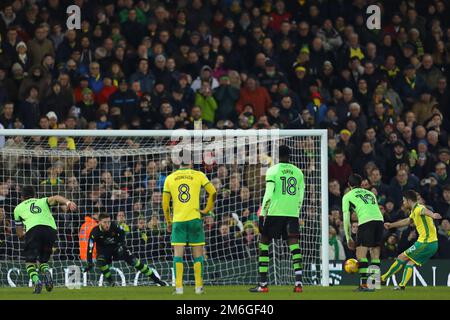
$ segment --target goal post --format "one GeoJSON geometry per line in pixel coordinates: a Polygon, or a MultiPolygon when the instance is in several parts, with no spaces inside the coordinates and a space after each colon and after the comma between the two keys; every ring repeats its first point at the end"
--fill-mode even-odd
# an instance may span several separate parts
{"type": "MultiPolygon", "coordinates": [[[[305,284],[329,286],[328,227],[328,161],[327,130],[62,130],[0,129],[0,135],[5,137],[5,145],[0,147],[0,206],[9,227],[0,225],[0,271],[8,273],[8,281],[0,280],[0,286],[27,285],[26,273],[21,271],[21,243],[15,235],[12,213],[19,200],[20,187],[28,183],[36,187],[39,196],[47,196],[51,193],[60,193],[77,201],[81,211],[76,214],[65,213],[65,208],[58,207],[54,211],[58,227],[58,241],[54,250],[53,260],[55,281],[62,286],[67,278],[67,271],[72,265],[81,266],[78,234],[87,214],[102,210],[112,213],[112,220],[121,222],[127,229],[127,242],[133,252],[152,266],[168,281],[172,279],[170,237],[165,230],[161,206],[161,193],[164,180],[184,157],[191,157],[195,168],[204,171],[220,192],[214,211],[204,221],[207,240],[205,270],[205,284],[254,284],[257,280],[257,244],[258,238],[257,215],[264,193],[264,175],[269,166],[278,163],[278,146],[285,143],[292,148],[292,162],[305,172],[305,200],[300,216],[300,245],[303,256],[305,284]]],[[[292,284],[294,276],[289,250],[283,240],[274,240],[271,248],[269,274],[270,283],[292,284]]],[[[117,277],[127,285],[147,284],[135,270],[122,263],[116,265],[117,277]]],[[[101,278],[98,274],[83,276],[84,285],[99,285],[101,278]]],[[[185,260],[188,281],[192,280],[191,256],[185,260]]]]}

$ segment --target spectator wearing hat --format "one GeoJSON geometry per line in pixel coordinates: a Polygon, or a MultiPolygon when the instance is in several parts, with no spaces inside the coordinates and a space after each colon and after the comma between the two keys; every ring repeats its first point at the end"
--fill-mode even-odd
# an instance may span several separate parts
{"type": "Polygon", "coordinates": [[[217,101],[215,99],[212,92],[211,86],[209,81],[202,81],[201,88],[196,91],[195,96],[195,105],[200,107],[202,114],[202,119],[205,121],[209,128],[212,127],[216,120],[217,101]]]}
{"type": "Polygon", "coordinates": [[[339,133],[339,142],[337,143],[337,147],[343,149],[345,153],[346,159],[351,159],[351,160],[350,164],[353,165],[353,163],[357,154],[357,147],[351,142],[351,138],[352,134],[348,129],[342,129],[339,133]]]}
{"type": "Polygon", "coordinates": [[[210,66],[206,65],[205,65],[201,68],[200,73],[200,75],[193,81],[191,85],[191,89],[195,92],[201,88],[203,82],[208,82],[212,90],[216,89],[219,85],[219,82],[212,75],[212,70],[210,66]]]}
{"type": "Polygon", "coordinates": [[[306,107],[314,118],[314,123],[317,124],[321,123],[325,118],[328,109],[327,105],[323,103],[321,94],[318,92],[313,92],[311,95],[311,102],[308,103],[306,107]]]}
{"type": "Polygon", "coordinates": [[[25,42],[21,41],[17,43],[14,61],[18,63],[22,66],[24,70],[28,70],[31,66],[31,60],[28,53],[28,48],[25,42]]]}

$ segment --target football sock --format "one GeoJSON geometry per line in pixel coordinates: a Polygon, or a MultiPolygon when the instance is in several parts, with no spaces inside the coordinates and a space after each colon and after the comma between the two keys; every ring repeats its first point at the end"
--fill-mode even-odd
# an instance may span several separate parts
{"type": "Polygon", "coordinates": [[[367,285],[367,279],[368,263],[368,259],[366,258],[362,258],[358,260],[359,264],[359,268],[360,280],[360,285],[365,286],[367,285]]]}
{"type": "Polygon", "coordinates": [[[402,269],[402,268],[406,263],[406,261],[401,261],[403,260],[396,259],[387,272],[381,276],[381,280],[384,281],[402,269]]]}
{"type": "Polygon", "coordinates": [[[112,278],[112,275],[110,271],[110,266],[108,265],[102,265],[104,266],[100,266],[100,269],[105,279],[109,282],[111,282],[112,278]]]}
{"type": "Polygon", "coordinates": [[[269,245],[267,244],[259,243],[259,247],[260,251],[259,260],[258,259],[259,268],[260,284],[264,286],[267,285],[267,277],[269,261],[268,250],[269,252],[269,245]]]}
{"type": "Polygon", "coordinates": [[[49,265],[46,263],[42,263],[41,265],[40,263],[39,270],[42,274],[43,273],[47,272],[49,269],[49,265]]]}
{"type": "Polygon", "coordinates": [[[26,265],[26,269],[30,279],[31,279],[33,283],[35,283],[39,281],[38,270],[37,272],[36,265],[33,263],[27,263],[26,265]]]}
{"type": "Polygon", "coordinates": [[[181,257],[176,257],[175,255],[173,262],[174,270],[175,272],[176,288],[182,288],[183,286],[183,258],[181,257]]]}
{"type": "Polygon", "coordinates": [[[300,252],[300,248],[299,244],[293,244],[289,246],[289,247],[292,257],[293,265],[295,276],[295,285],[297,286],[301,286],[302,284],[302,256],[300,252]]]}
{"type": "Polygon", "coordinates": [[[195,283],[195,287],[202,287],[203,285],[203,273],[204,261],[204,257],[202,256],[198,257],[197,256],[194,260],[194,269],[195,283]]]}
{"type": "Polygon", "coordinates": [[[401,284],[400,282],[399,286],[405,287],[410,279],[413,273],[414,266],[412,265],[408,265],[408,263],[405,267],[403,274],[401,284]]]}
{"type": "Polygon", "coordinates": [[[142,273],[148,277],[152,278],[153,279],[155,277],[152,277],[153,273],[153,271],[147,264],[143,263],[138,259],[136,259],[134,263],[134,267],[142,273]]]}

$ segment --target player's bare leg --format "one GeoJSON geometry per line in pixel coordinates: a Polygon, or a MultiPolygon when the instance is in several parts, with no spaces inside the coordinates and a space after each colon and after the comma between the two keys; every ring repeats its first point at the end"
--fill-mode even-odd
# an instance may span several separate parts
{"type": "Polygon", "coordinates": [[[408,263],[409,259],[404,253],[401,253],[396,259],[387,272],[381,276],[381,281],[383,284],[386,283],[387,279],[391,277],[393,275],[398,272],[408,263]]]}
{"type": "Polygon", "coordinates": [[[203,282],[204,259],[204,246],[202,245],[200,246],[192,246],[192,250],[194,259],[194,265],[195,287],[195,292],[196,294],[200,294],[204,293],[203,282]]]}
{"type": "Polygon", "coordinates": [[[294,271],[295,275],[295,283],[294,292],[295,292],[299,293],[303,291],[302,286],[302,256],[300,251],[299,240],[298,241],[299,235],[291,234],[289,235],[288,236],[288,243],[292,258],[294,271]]]}
{"type": "Polygon", "coordinates": [[[260,281],[258,286],[249,289],[249,291],[254,293],[259,292],[264,292],[264,293],[268,292],[268,282],[267,277],[269,261],[269,256],[268,252],[269,250],[269,246],[271,239],[264,235],[261,235],[261,239],[259,245],[259,257],[258,261],[259,267],[259,273],[260,281]]]}
{"type": "Polygon", "coordinates": [[[368,251],[368,247],[360,246],[359,245],[356,249],[356,256],[358,260],[359,266],[360,284],[358,288],[355,290],[363,292],[369,292],[374,291],[373,289],[369,289],[367,285],[367,279],[368,265],[369,267],[367,256],[368,251]]]}
{"type": "Polygon", "coordinates": [[[174,258],[173,263],[175,278],[175,290],[174,294],[183,294],[183,266],[184,246],[182,245],[174,245],[174,258]]]}

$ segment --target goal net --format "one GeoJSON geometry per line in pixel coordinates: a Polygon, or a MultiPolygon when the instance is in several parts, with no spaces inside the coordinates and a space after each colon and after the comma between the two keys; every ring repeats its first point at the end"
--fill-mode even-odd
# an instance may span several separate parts
{"type": "MultiPolygon", "coordinates": [[[[85,236],[82,227],[85,222],[99,212],[106,212],[127,231],[127,244],[134,254],[155,269],[164,280],[171,282],[173,278],[172,261],[173,257],[162,208],[162,190],[165,178],[176,168],[177,162],[184,157],[191,157],[194,168],[205,173],[217,189],[218,193],[214,211],[203,218],[206,237],[204,282],[208,285],[254,284],[258,281],[258,214],[264,193],[266,169],[278,162],[278,145],[285,144],[292,148],[292,162],[303,170],[305,178],[305,197],[300,216],[300,245],[303,256],[304,284],[328,285],[328,211],[327,188],[327,153],[326,130],[273,130],[221,131],[217,130],[197,131],[178,130],[174,131],[54,130],[1,130],[0,135],[5,135],[5,145],[0,148],[0,286],[24,286],[29,284],[22,257],[23,243],[16,235],[13,214],[14,208],[20,201],[20,190],[25,185],[34,185],[39,197],[60,194],[78,204],[78,212],[69,213],[64,206],[54,207],[53,211],[58,229],[58,239],[53,251],[51,270],[57,285],[63,286],[72,281],[72,271],[84,265],[85,253],[82,249],[85,236]]],[[[294,276],[290,254],[285,240],[277,239],[270,246],[269,281],[273,284],[293,284],[294,276]]],[[[117,282],[123,285],[149,285],[144,276],[123,262],[113,262],[113,274],[117,282]]],[[[102,285],[102,277],[99,269],[81,275],[81,285],[102,285]]],[[[193,283],[192,255],[188,248],[185,260],[185,281],[193,283]]],[[[202,195],[202,208],[205,204],[206,196],[202,195]]]]}

